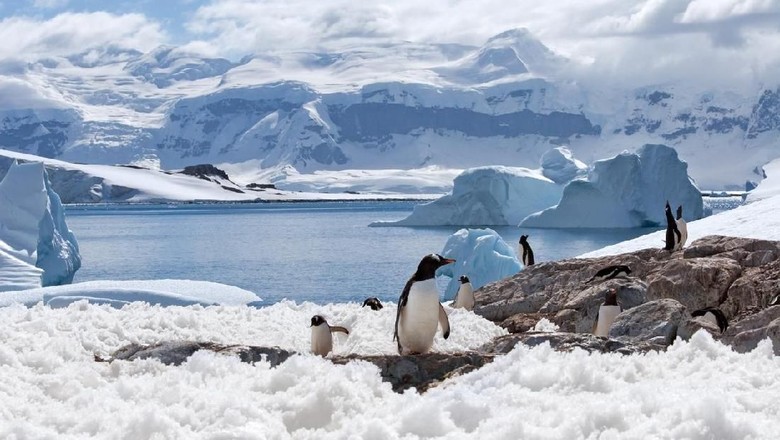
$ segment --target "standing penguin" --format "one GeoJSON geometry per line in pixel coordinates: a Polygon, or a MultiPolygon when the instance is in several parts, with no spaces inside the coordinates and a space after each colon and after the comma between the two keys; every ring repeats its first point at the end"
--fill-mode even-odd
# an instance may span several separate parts
{"type": "Polygon", "coordinates": [[[455,308],[464,308],[470,311],[474,309],[475,300],[473,292],[473,288],[468,277],[464,275],[459,278],[460,284],[453,306],[455,308]]]}
{"type": "Polygon", "coordinates": [[[595,336],[604,337],[608,337],[609,330],[617,315],[622,312],[622,308],[617,301],[617,291],[615,288],[611,288],[606,294],[604,303],[600,306],[596,316],[592,331],[595,336]]]}
{"type": "Polygon", "coordinates": [[[348,335],[350,333],[346,328],[338,326],[330,326],[324,318],[320,315],[316,315],[311,318],[311,352],[317,355],[325,357],[332,350],[333,342],[331,332],[342,332],[348,335]]]}
{"type": "Polygon", "coordinates": [[[679,231],[668,201],[667,200],[665,207],[665,213],[667,224],[665,244],[664,250],[672,251],[676,248],[676,243],[680,242],[680,231],[679,231]]]}
{"type": "Polygon", "coordinates": [[[528,235],[521,235],[519,242],[518,253],[524,265],[525,266],[529,266],[534,264],[534,256],[533,251],[530,245],[527,240],[528,235]]]}
{"type": "Polygon", "coordinates": [[[679,250],[683,248],[687,240],[688,234],[686,221],[682,217],[682,207],[681,205],[677,207],[676,216],[676,222],[677,228],[680,233],[680,237],[679,241],[676,246],[675,250],[679,250]]]}
{"type": "Polygon", "coordinates": [[[394,335],[393,339],[397,342],[399,354],[420,354],[425,353],[431,349],[438,324],[442,327],[443,336],[446,340],[449,336],[450,329],[447,315],[439,301],[439,294],[435,281],[435,272],[439,267],[455,262],[455,260],[445,258],[437,254],[429,254],[420,261],[417,270],[407,282],[398,301],[394,335]]]}

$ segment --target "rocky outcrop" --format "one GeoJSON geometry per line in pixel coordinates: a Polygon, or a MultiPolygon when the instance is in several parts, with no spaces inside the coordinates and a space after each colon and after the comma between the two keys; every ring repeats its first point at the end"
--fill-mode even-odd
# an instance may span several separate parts
{"type": "Polygon", "coordinates": [[[677,336],[678,328],[685,317],[686,308],[678,301],[671,299],[661,299],[648,302],[619,314],[613,323],[609,331],[609,338],[631,341],[649,341],[663,345],[670,345],[677,336]]]}
{"type": "Polygon", "coordinates": [[[475,292],[476,302],[475,313],[498,323],[511,332],[523,332],[533,327],[535,322],[544,317],[558,325],[563,332],[590,333],[599,306],[610,287],[618,289],[618,300],[625,309],[613,325],[610,337],[632,342],[645,341],[669,344],[678,336],[688,339],[697,329],[703,329],[726,342],[747,347],[760,334],[774,340],[776,353],[780,354],[780,341],[772,321],[756,320],[773,297],[780,293],[780,242],[720,236],[709,236],[695,241],[685,250],[672,253],[659,249],[647,249],[626,254],[587,259],[573,259],[536,264],[511,277],[483,287],[475,292]],[[732,325],[722,336],[719,329],[701,318],[693,319],[690,312],[704,307],[720,307],[732,325]],[[590,280],[597,270],[611,265],[629,265],[632,271],[629,276],[620,276],[610,280],[590,280]]]}

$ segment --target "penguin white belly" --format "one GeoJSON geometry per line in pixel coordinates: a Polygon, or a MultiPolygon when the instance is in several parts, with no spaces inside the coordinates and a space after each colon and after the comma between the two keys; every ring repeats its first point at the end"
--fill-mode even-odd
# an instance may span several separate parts
{"type": "Polygon", "coordinates": [[[679,250],[683,248],[687,240],[688,233],[687,228],[687,224],[683,218],[676,220],[677,226],[680,233],[680,241],[675,245],[675,250],[679,250]]]}
{"type": "Polygon", "coordinates": [[[716,316],[712,313],[710,312],[706,312],[702,317],[703,319],[716,327],[720,328],[719,327],[716,316]]]}
{"type": "Polygon", "coordinates": [[[401,345],[405,352],[424,353],[430,350],[438,326],[439,306],[439,294],[434,279],[414,283],[411,287],[406,304],[400,316],[398,333],[401,345]]]}
{"type": "Polygon", "coordinates": [[[328,325],[324,323],[321,325],[311,327],[311,352],[317,355],[326,356],[331,351],[333,346],[331,333],[328,325]]]}
{"type": "Polygon", "coordinates": [[[616,317],[621,311],[621,307],[614,305],[600,305],[598,316],[598,321],[594,335],[602,337],[607,337],[610,328],[616,317]]]}
{"type": "Polygon", "coordinates": [[[456,298],[454,305],[455,308],[464,308],[469,311],[473,310],[475,302],[473,291],[472,283],[465,283],[460,285],[456,298]]]}

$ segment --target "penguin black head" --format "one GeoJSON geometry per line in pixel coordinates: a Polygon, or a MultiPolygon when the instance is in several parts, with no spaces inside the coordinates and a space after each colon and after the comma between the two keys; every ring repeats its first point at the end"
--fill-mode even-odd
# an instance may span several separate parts
{"type": "Polygon", "coordinates": [[[315,315],[311,318],[311,322],[310,327],[313,326],[319,326],[323,324],[326,324],[326,320],[321,316],[319,315],[315,315]]]}
{"type": "Polygon", "coordinates": [[[420,262],[413,278],[416,281],[421,281],[433,278],[435,277],[435,273],[438,268],[451,263],[453,263],[457,260],[446,258],[438,254],[428,254],[420,262]]]}
{"type": "Polygon", "coordinates": [[[527,238],[530,236],[526,235],[521,235],[520,240],[519,238],[519,243],[524,244],[522,243],[527,243],[527,238]]]}
{"type": "Polygon", "coordinates": [[[682,207],[681,205],[677,207],[676,214],[676,219],[678,220],[682,218],[682,207]]]}
{"type": "Polygon", "coordinates": [[[369,306],[372,310],[376,311],[381,309],[384,307],[383,306],[377,297],[370,297],[365,300],[362,306],[362,307],[369,306]]]}
{"type": "Polygon", "coordinates": [[[611,288],[606,292],[604,305],[616,306],[617,305],[617,289],[615,288],[611,288]]]}
{"type": "Polygon", "coordinates": [[[459,280],[461,284],[469,283],[470,282],[469,278],[465,275],[461,275],[463,276],[460,276],[459,280]]]}

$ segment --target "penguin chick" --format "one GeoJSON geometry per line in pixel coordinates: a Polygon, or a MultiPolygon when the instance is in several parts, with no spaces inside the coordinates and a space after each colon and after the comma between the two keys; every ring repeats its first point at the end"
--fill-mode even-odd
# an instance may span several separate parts
{"type": "Polygon", "coordinates": [[[330,326],[324,318],[320,315],[316,315],[311,318],[311,352],[315,354],[323,357],[333,350],[333,339],[331,333],[336,332],[341,332],[348,335],[349,331],[345,328],[340,326],[330,326]]]}
{"type": "Polygon", "coordinates": [[[475,305],[475,301],[472,284],[467,276],[464,275],[459,278],[460,284],[459,289],[456,295],[455,301],[453,303],[453,308],[464,308],[467,310],[472,311],[475,305]]]}

